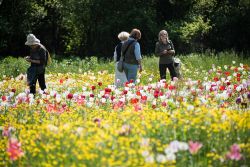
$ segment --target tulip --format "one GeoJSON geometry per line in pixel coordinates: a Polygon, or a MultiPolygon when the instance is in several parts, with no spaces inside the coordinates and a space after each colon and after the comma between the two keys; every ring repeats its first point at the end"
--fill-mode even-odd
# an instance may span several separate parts
{"type": "Polygon", "coordinates": [[[6,101],[7,99],[7,97],[6,96],[2,96],[2,101],[6,101]]]}
{"type": "Polygon", "coordinates": [[[197,154],[197,153],[200,149],[202,146],[202,144],[198,142],[189,141],[188,143],[189,145],[189,150],[191,154],[197,154]]]}
{"type": "Polygon", "coordinates": [[[15,161],[16,160],[24,155],[24,153],[21,148],[21,143],[17,141],[19,140],[12,138],[9,140],[7,151],[7,152],[10,158],[10,159],[15,161]]]}
{"type": "Polygon", "coordinates": [[[238,97],[236,100],[236,104],[240,104],[241,102],[241,97],[238,97]]]}
{"type": "Polygon", "coordinates": [[[97,88],[95,86],[91,86],[91,89],[94,90],[97,88]]]}
{"type": "Polygon", "coordinates": [[[71,93],[70,92],[67,96],[67,98],[71,100],[73,98],[73,94],[71,93]]]}
{"type": "Polygon", "coordinates": [[[11,92],[15,93],[17,91],[15,90],[17,89],[13,88],[12,87],[11,92]]]}
{"type": "Polygon", "coordinates": [[[4,127],[2,132],[2,136],[10,137],[11,135],[11,129],[13,128],[9,127],[4,127]]]}
{"type": "Polygon", "coordinates": [[[102,121],[98,118],[96,118],[92,121],[97,124],[98,128],[100,126],[101,122],[102,121]]]}
{"type": "Polygon", "coordinates": [[[233,144],[230,148],[230,152],[229,152],[226,154],[226,158],[233,160],[239,161],[238,160],[242,159],[242,155],[240,153],[240,148],[237,144],[233,144]]]}

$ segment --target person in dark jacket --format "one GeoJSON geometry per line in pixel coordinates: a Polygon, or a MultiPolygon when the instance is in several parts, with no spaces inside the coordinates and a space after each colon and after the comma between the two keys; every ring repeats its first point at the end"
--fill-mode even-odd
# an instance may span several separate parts
{"type": "Polygon", "coordinates": [[[122,53],[124,57],[124,70],[128,81],[131,82],[135,83],[136,81],[138,69],[140,73],[141,71],[142,73],[142,59],[140,45],[138,42],[139,39],[141,39],[141,34],[140,30],[136,29],[133,29],[130,34],[129,38],[128,39],[122,46],[122,53]]]}
{"type": "Polygon", "coordinates": [[[156,42],[155,49],[155,53],[158,57],[159,55],[159,64],[160,78],[162,79],[166,79],[166,70],[168,69],[170,73],[171,79],[172,81],[174,77],[178,77],[177,76],[174,66],[174,62],[173,57],[175,55],[175,51],[174,46],[171,40],[169,40],[168,34],[166,30],[161,30],[158,35],[158,42],[156,42]]]}
{"type": "Polygon", "coordinates": [[[47,61],[47,57],[46,54],[47,50],[46,49],[40,42],[41,41],[34,36],[36,35],[30,34],[27,37],[27,42],[26,40],[25,45],[29,46],[31,48],[30,51],[30,55],[26,57],[25,56],[26,61],[30,63],[30,67],[27,70],[27,83],[30,89],[30,93],[33,94],[37,93],[36,92],[36,84],[37,80],[38,80],[40,88],[44,91],[46,89],[45,78],[45,69],[47,61]]]}

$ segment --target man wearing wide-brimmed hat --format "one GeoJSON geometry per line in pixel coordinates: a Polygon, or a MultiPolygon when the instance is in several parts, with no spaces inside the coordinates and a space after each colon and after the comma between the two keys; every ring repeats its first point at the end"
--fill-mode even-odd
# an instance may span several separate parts
{"type": "Polygon", "coordinates": [[[37,79],[40,87],[42,91],[43,90],[46,89],[45,78],[45,68],[47,60],[46,52],[47,52],[45,47],[39,42],[41,41],[34,36],[36,35],[30,34],[27,36],[27,40],[24,44],[30,46],[31,50],[30,51],[30,56],[25,57],[26,61],[30,62],[31,64],[27,71],[27,79],[28,85],[30,88],[30,93],[35,94],[36,92],[36,85],[37,79]]]}

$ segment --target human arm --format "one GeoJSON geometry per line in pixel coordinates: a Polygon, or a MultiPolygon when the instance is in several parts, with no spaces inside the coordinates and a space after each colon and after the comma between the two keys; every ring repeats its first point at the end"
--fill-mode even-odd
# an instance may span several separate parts
{"type": "Polygon", "coordinates": [[[114,52],[114,56],[113,56],[115,63],[117,60],[117,56],[116,47],[117,47],[116,45],[114,52]]]}
{"type": "Polygon", "coordinates": [[[167,54],[167,50],[166,50],[161,47],[159,42],[157,42],[155,46],[155,52],[156,56],[163,56],[167,54]]]}
{"type": "Polygon", "coordinates": [[[175,50],[166,50],[166,54],[169,55],[174,55],[175,54],[175,50]]]}
{"type": "Polygon", "coordinates": [[[142,64],[141,59],[139,60],[138,61],[139,72],[142,72],[142,64]]]}
{"type": "Polygon", "coordinates": [[[155,53],[156,55],[161,57],[162,56],[171,56],[175,54],[175,51],[173,45],[171,41],[170,41],[166,44],[164,44],[157,42],[155,48],[155,53]]]}
{"type": "Polygon", "coordinates": [[[114,58],[115,62],[119,61],[121,57],[121,55],[122,43],[120,42],[115,48],[114,58]]]}
{"type": "Polygon", "coordinates": [[[175,53],[174,45],[173,45],[172,41],[169,40],[168,43],[170,47],[170,49],[167,49],[167,55],[169,55],[173,56],[175,53]]]}
{"type": "Polygon", "coordinates": [[[40,64],[40,60],[35,60],[30,58],[30,56],[26,56],[25,59],[26,61],[31,63],[40,64]]]}
{"type": "Polygon", "coordinates": [[[140,44],[137,42],[136,41],[134,52],[137,62],[138,60],[139,72],[142,72],[142,67],[141,60],[142,60],[140,48],[140,44]]]}
{"type": "Polygon", "coordinates": [[[30,56],[25,57],[25,59],[26,61],[31,63],[34,64],[45,64],[46,62],[46,50],[44,48],[40,48],[36,51],[34,51],[30,54],[32,55],[30,56]]]}

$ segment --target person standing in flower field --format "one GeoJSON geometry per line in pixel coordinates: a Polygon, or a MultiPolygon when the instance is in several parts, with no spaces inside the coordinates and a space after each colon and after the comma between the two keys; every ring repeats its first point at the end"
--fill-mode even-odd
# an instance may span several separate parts
{"type": "Polygon", "coordinates": [[[122,46],[122,54],[124,58],[124,71],[129,82],[133,82],[135,83],[137,75],[137,71],[142,72],[142,67],[141,62],[142,58],[141,54],[140,45],[137,41],[141,38],[141,34],[140,30],[136,29],[133,29],[130,34],[129,38],[128,39],[122,46]]]}
{"type": "Polygon", "coordinates": [[[45,68],[48,63],[50,63],[51,60],[49,60],[49,54],[47,50],[40,42],[41,41],[34,36],[36,35],[30,34],[27,37],[27,42],[26,40],[25,45],[29,46],[31,48],[30,51],[30,55],[26,57],[25,58],[26,61],[30,63],[30,67],[27,70],[27,83],[30,89],[30,93],[35,94],[36,92],[36,85],[37,79],[40,87],[42,91],[43,90],[46,89],[45,78],[45,68]]]}
{"type": "Polygon", "coordinates": [[[170,73],[170,74],[172,81],[174,77],[178,77],[177,76],[174,66],[174,62],[173,57],[175,54],[174,46],[171,40],[169,40],[168,34],[166,30],[161,30],[158,35],[158,42],[156,42],[155,49],[155,53],[158,57],[159,55],[159,66],[160,78],[162,79],[166,79],[166,70],[168,69],[170,73]]]}
{"type": "Polygon", "coordinates": [[[125,31],[118,33],[118,38],[120,41],[120,43],[116,45],[114,54],[115,68],[115,83],[116,87],[118,87],[123,86],[123,85],[127,80],[124,70],[123,72],[121,72],[117,69],[117,65],[121,57],[121,52],[122,44],[126,41],[127,41],[130,34],[127,32],[123,32],[125,31]]]}

